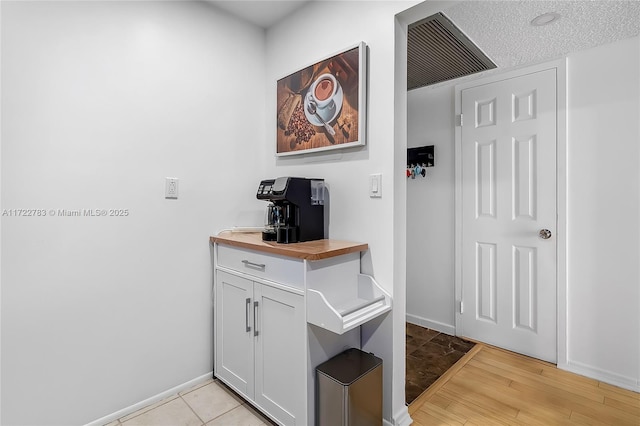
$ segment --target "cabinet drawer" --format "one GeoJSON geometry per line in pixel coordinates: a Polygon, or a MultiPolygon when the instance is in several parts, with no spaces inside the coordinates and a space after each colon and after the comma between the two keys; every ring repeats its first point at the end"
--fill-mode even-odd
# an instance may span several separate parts
{"type": "Polygon", "coordinates": [[[247,249],[240,249],[229,246],[217,244],[217,265],[223,267],[246,274],[283,284],[302,289],[304,288],[304,265],[302,259],[296,259],[267,254],[247,249]]]}

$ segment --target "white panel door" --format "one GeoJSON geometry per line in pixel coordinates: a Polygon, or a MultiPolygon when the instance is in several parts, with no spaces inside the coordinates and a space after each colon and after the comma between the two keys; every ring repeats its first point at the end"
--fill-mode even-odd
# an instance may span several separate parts
{"type": "Polygon", "coordinates": [[[462,225],[462,294],[461,335],[551,362],[556,362],[556,189],[556,71],[552,69],[461,90],[463,122],[461,131],[462,225]]]}
{"type": "Polygon", "coordinates": [[[216,275],[215,302],[215,316],[214,320],[215,334],[215,375],[248,399],[253,399],[254,393],[254,343],[253,326],[254,322],[252,305],[253,301],[253,281],[246,279],[217,270],[216,275]]]}
{"type": "Polygon", "coordinates": [[[255,400],[257,404],[272,415],[283,425],[305,424],[306,420],[306,398],[305,365],[306,359],[304,303],[303,296],[269,286],[256,284],[255,289],[255,299],[256,335],[255,400]]]}

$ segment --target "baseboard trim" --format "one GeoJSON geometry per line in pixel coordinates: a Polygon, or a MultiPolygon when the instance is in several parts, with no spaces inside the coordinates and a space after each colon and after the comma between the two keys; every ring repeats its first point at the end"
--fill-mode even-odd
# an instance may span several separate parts
{"type": "Polygon", "coordinates": [[[385,420],[384,421],[385,426],[410,426],[413,421],[410,416],[407,405],[403,407],[395,413],[393,420],[393,424],[392,424],[385,420]]]}
{"type": "Polygon", "coordinates": [[[86,424],[85,426],[102,426],[135,412],[145,407],[167,398],[184,390],[188,389],[208,380],[213,378],[213,370],[203,375],[155,395],[151,397],[98,419],[86,424]]]}
{"type": "Polygon", "coordinates": [[[453,336],[456,336],[456,331],[455,326],[432,320],[415,315],[410,314],[406,314],[406,321],[412,324],[418,325],[424,327],[443,333],[453,336]]]}
{"type": "Polygon", "coordinates": [[[609,371],[597,368],[578,362],[569,360],[566,364],[558,364],[557,367],[564,370],[587,377],[597,380],[601,382],[636,392],[640,392],[640,383],[638,379],[620,375],[609,371]]]}

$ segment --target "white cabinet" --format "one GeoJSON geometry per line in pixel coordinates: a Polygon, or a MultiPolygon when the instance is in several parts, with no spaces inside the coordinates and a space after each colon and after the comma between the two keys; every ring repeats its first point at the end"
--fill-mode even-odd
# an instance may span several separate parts
{"type": "Polygon", "coordinates": [[[304,296],[283,286],[275,286],[261,280],[217,268],[215,283],[215,372],[216,376],[279,423],[284,425],[305,424],[307,419],[306,404],[305,364],[306,356],[304,306],[304,296]]]}
{"type": "Polygon", "coordinates": [[[324,240],[282,245],[262,242],[260,235],[229,234],[210,238],[214,245],[214,345],[214,372],[217,377],[277,423],[284,425],[313,425],[315,421],[316,382],[315,367],[348,348],[360,348],[360,325],[391,310],[391,297],[381,289],[372,277],[360,273],[360,252],[367,249],[367,245],[333,240],[324,240]]]}
{"type": "Polygon", "coordinates": [[[304,378],[305,372],[306,350],[304,335],[305,326],[303,296],[265,285],[254,284],[254,295],[258,308],[253,312],[257,317],[256,323],[255,358],[255,403],[285,425],[306,424],[306,414],[305,383],[304,378]]]}
{"type": "Polygon", "coordinates": [[[217,270],[215,296],[215,363],[214,370],[216,375],[239,393],[249,399],[254,399],[254,346],[253,325],[253,308],[251,303],[253,299],[253,281],[217,270]]]}

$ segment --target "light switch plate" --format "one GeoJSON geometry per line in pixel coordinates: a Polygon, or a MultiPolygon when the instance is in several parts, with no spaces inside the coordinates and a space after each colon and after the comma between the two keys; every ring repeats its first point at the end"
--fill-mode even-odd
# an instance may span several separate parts
{"type": "Polygon", "coordinates": [[[378,198],[382,197],[382,174],[378,173],[379,174],[371,174],[369,177],[369,196],[372,198],[378,198]]]}

